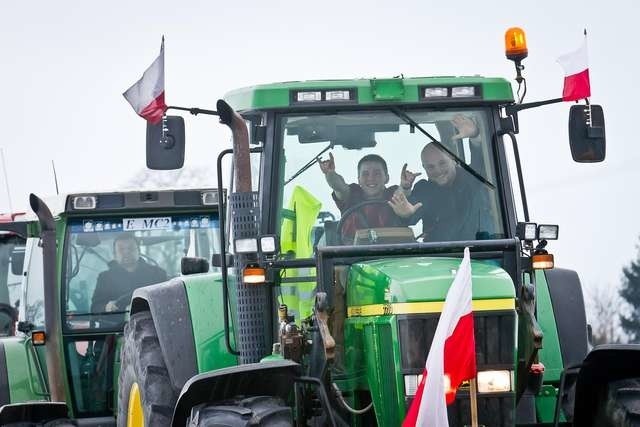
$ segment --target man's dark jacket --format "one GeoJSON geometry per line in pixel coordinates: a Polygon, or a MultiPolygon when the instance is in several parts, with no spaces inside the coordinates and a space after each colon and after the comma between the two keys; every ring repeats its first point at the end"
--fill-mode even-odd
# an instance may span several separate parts
{"type": "Polygon", "coordinates": [[[133,291],[137,288],[152,284],[163,282],[167,280],[166,272],[161,268],[149,264],[143,260],[139,259],[135,270],[130,272],[122,267],[118,262],[112,260],[109,264],[109,269],[99,274],[95,290],[93,295],[91,308],[94,313],[104,312],[106,304],[110,301],[117,300],[118,309],[124,309],[129,304],[133,291]]]}
{"type": "Polygon", "coordinates": [[[488,191],[479,180],[457,166],[456,175],[451,186],[441,186],[426,180],[421,180],[417,183],[408,199],[413,204],[420,202],[424,205],[408,220],[408,224],[415,224],[421,219],[423,224],[424,241],[451,241],[485,239],[495,235],[495,220],[491,213],[488,191]]]}

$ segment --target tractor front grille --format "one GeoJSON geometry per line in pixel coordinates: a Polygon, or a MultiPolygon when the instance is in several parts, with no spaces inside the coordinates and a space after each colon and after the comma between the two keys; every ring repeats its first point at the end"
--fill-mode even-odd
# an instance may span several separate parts
{"type": "MultiPolygon", "coordinates": [[[[474,312],[474,327],[477,370],[515,370],[515,346],[516,316],[514,311],[495,311],[493,312],[474,312]]],[[[422,314],[397,316],[401,350],[401,374],[406,375],[420,375],[423,371],[427,356],[432,343],[440,314],[422,314]]],[[[478,394],[478,409],[479,423],[489,426],[512,426],[515,419],[515,391],[508,393],[478,394]]],[[[470,409],[468,387],[463,386],[458,391],[455,402],[448,407],[449,422],[451,426],[459,426],[470,425],[470,409]]],[[[406,396],[405,400],[408,408],[414,396],[406,396]]],[[[515,390],[515,383],[512,388],[515,390]]]]}

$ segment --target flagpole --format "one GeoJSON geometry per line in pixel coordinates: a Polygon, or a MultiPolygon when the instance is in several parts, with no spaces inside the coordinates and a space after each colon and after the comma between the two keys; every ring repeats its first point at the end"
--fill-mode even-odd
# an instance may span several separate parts
{"type": "Polygon", "coordinates": [[[470,398],[471,420],[471,427],[478,427],[478,422],[477,399],[477,388],[476,377],[470,379],[470,398]]]}

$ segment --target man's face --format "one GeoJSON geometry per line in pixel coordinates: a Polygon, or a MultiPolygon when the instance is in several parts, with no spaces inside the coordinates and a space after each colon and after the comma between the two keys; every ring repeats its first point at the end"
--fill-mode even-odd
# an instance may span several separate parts
{"type": "Polygon", "coordinates": [[[455,163],[454,160],[445,153],[434,147],[425,150],[422,154],[422,164],[430,181],[434,182],[440,186],[444,186],[449,185],[453,182],[456,175],[455,163]]]}
{"type": "Polygon", "coordinates": [[[130,239],[116,241],[115,245],[114,258],[121,266],[127,270],[132,271],[134,270],[137,264],[139,257],[139,252],[137,244],[134,240],[130,239]]]}
{"type": "Polygon", "coordinates": [[[369,199],[379,198],[384,194],[385,186],[389,179],[388,175],[385,172],[383,166],[379,162],[373,161],[364,161],[359,168],[358,182],[365,194],[365,197],[369,199]]]}

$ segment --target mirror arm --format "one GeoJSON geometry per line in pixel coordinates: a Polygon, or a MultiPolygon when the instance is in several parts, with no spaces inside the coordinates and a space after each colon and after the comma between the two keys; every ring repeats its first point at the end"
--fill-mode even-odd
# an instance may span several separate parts
{"type": "Polygon", "coordinates": [[[191,114],[194,115],[202,114],[219,116],[219,113],[217,111],[198,108],[196,107],[188,108],[176,106],[168,106],[166,110],[172,109],[176,110],[187,111],[191,114]]]}
{"type": "Polygon", "coordinates": [[[528,103],[518,104],[511,104],[506,106],[505,109],[507,115],[511,116],[520,111],[527,109],[555,103],[563,102],[563,98],[556,98],[552,99],[528,103]]]}

